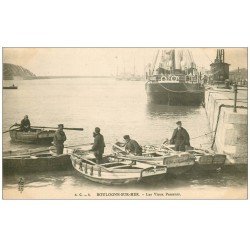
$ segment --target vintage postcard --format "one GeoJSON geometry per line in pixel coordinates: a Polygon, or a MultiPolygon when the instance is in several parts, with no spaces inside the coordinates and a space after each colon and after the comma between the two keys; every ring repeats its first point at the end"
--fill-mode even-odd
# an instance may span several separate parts
{"type": "Polygon", "coordinates": [[[2,124],[3,147],[2,158],[3,199],[238,199],[247,199],[248,165],[248,101],[247,97],[248,81],[247,48],[85,48],[13,48],[5,47],[3,51],[3,60],[2,98],[3,104],[2,124]]]}

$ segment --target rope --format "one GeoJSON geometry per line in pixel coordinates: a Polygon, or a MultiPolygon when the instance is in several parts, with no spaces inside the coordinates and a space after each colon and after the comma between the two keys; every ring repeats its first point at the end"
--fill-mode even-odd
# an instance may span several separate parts
{"type": "Polygon", "coordinates": [[[216,131],[211,131],[213,132],[206,133],[202,135],[195,137],[191,138],[189,138],[193,140],[194,139],[199,138],[205,136],[206,136],[215,132],[216,131]]]}

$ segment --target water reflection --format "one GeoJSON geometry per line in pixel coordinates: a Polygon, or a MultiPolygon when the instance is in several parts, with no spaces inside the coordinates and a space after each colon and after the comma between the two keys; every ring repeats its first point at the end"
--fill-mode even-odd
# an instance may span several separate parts
{"type": "Polygon", "coordinates": [[[157,182],[137,183],[128,185],[110,186],[97,184],[84,178],[82,175],[77,172],[69,170],[70,171],[55,171],[50,173],[36,174],[27,174],[11,176],[5,176],[3,184],[4,189],[20,189],[20,180],[22,180],[22,188],[35,191],[42,188],[51,186],[54,190],[65,189],[72,187],[77,190],[90,190],[94,189],[99,191],[106,190],[114,191],[118,189],[121,190],[131,189],[140,190],[155,190],[194,187],[206,186],[221,187],[234,187],[247,185],[247,175],[244,173],[236,171],[210,172],[197,172],[191,171],[179,176],[167,176],[157,182]]]}
{"type": "Polygon", "coordinates": [[[172,106],[149,103],[149,101],[146,105],[146,111],[148,116],[154,118],[154,117],[159,118],[159,117],[166,118],[170,117],[173,118],[177,118],[175,119],[186,117],[190,115],[195,115],[200,114],[200,109],[203,107],[196,107],[190,106],[192,107],[186,106],[172,106]]]}

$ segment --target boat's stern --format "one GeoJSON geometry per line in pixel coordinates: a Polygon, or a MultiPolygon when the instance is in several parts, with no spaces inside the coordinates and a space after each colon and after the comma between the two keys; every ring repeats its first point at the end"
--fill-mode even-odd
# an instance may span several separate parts
{"type": "Polygon", "coordinates": [[[140,180],[148,177],[164,176],[167,172],[167,167],[165,166],[152,166],[147,168],[146,168],[142,170],[141,171],[140,176],[140,180]]]}

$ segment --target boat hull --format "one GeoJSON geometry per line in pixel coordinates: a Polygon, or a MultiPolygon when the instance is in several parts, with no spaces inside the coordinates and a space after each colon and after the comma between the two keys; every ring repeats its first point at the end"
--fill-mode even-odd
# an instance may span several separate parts
{"type": "Polygon", "coordinates": [[[26,143],[35,144],[51,144],[51,143],[53,140],[55,132],[54,130],[48,130],[50,131],[42,130],[38,130],[27,132],[25,132],[17,130],[9,131],[12,142],[26,143]]]}
{"type": "Polygon", "coordinates": [[[165,82],[161,83],[155,82],[147,82],[145,87],[147,95],[148,101],[152,103],[159,104],[163,104],[173,106],[198,106],[202,104],[204,100],[204,95],[205,91],[204,88],[196,84],[178,83],[171,83],[165,82]]]}
{"type": "Polygon", "coordinates": [[[47,154],[41,154],[33,156],[17,156],[3,157],[3,175],[17,174],[32,173],[54,171],[58,171],[67,170],[71,169],[71,165],[70,156],[65,154],[55,156],[49,153],[45,153],[47,154]]]}
{"type": "Polygon", "coordinates": [[[18,89],[18,87],[16,86],[12,86],[8,87],[3,87],[3,89],[18,89]]]}
{"type": "Polygon", "coordinates": [[[167,172],[167,167],[158,166],[160,167],[153,166],[145,168],[141,168],[140,163],[136,166],[127,164],[123,162],[115,162],[113,163],[116,168],[107,168],[97,164],[92,165],[82,159],[79,159],[79,156],[72,154],[71,157],[72,165],[74,169],[87,179],[97,183],[109,185],[119,185],[145,181],[149,179],[151,180],[155,177],[156,178],[163,177],[167,172]]]}

